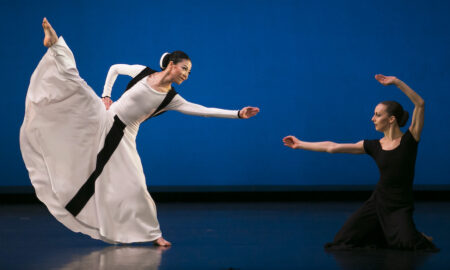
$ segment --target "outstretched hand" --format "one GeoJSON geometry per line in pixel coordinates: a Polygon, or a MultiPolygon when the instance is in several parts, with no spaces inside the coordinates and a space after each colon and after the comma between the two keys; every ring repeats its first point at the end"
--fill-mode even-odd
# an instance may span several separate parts
{"type": "Polygon", "coordinates": [[[251,107],[247,106],[249,107],[245,107],[239,111],[239,117],[243,119],[247,119],[254,116],[259,113],[260,109],[256,107],[251,107]]]}
{"type": "Polygon", "coordinates": [[[102,100],[105,106],[106,110],[110,110],[109,109],[113,102],[110,97],[103,97],[102,100]]]}
{"type": "Polygon", "coordinates": [[[301,141],[294,136],[290,135],[283,138],[284,145],[293,149],[298,149],[300,146],[301,141]]]}
{"type": "Polygon", "coordinates": [[[381,83],[381,84],[385,86],[394,84],[399,80],[394,76],[386,76],[381,74],[377,74],[376,76],[375,74],[375,79],[381,83]]]}

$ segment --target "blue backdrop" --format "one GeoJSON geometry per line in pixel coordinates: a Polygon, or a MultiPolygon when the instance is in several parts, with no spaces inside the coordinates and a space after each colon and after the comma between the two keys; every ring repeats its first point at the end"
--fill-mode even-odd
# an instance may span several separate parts
{"type": "MultiPolygon", "coordinates": [[[[355,142],[365,138],[379,138],[383,135],[375,131],[371,119],[375,105],[382,100],[397,100],[412,113],[412,103],[395,87],[383,87],[372,77],[377,73],[399,76],[426,100],[426,120],[416,168],[416,184],[444,185],[449,183],[450,167],[445,157],[450,149],[449,109],[450,89],[450,2],[433,0],[371,1],[352,0],[336,1],[241,0],[211,1],[202,0],[140,1],[55,1],[1,1],[0,14],[3,21],[0,25],[2,40],[0,44],[2,93],[0,110],[3,117],[0,161],[2,165],[0,186],[30,186],[19,148],[19,131],[24,115],[24,102],[30,76],[43,54],[41,21],[45,15],[59,34],[64,36],[74,53],[81,76],[100,96],[109,66],[116,63],[141,64],[157,68],[160,55],[165,51],[184,50],[192,57],[193,67],[189,80],[177,88],[178,92],[189,101],[212,107],[235,109],[248,105],[261,107],[258,117],[246,120],[200,118],[169,112],[142,125],[137,142],[149,186],[224,186],[354,185],[375,184],[378,178],[377,166],[368,156],[336,155],[291,150],[283,146],[281,138],[291,134],[308,141],[329,140],[340,142],[355,142]]],[[[113,90],[113,98],[119,98],[129,78],[120,76],[113,90]]]]}

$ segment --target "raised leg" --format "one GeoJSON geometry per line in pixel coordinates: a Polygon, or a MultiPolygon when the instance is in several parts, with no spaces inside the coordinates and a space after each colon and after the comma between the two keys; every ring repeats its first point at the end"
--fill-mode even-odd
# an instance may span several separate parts
{"type": "Polygon", "coordinates": [[[46,18],[44,18],[42,24],[45,36],[43,42],[44,46],[46,47],[50,47],[57,42],[58,38],[58,37],[55,31],[50,24],[46,18]]]}

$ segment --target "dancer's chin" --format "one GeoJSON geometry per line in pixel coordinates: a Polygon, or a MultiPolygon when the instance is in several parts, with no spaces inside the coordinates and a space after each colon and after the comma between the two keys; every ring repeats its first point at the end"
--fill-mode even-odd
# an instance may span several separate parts
{"type": "Polygon", "coordinates": [[[380,128],[376,126],[375,125],[375,130],[379,132],[384,132],[384,129],[380,128]]]}

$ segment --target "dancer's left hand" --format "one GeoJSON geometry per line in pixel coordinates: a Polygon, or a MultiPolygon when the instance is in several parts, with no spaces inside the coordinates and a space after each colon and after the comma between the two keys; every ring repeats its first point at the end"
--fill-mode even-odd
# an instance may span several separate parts
{"type": "Polygon", "coordinates": [[[245,119],[247,119],[254,116],[259,113],[260,109],[256,107],[252,107],[248,106],[241,109],[239,113],[240,118],[245,119]]]}
{"type": "Polygon", "coordinates": [[[381,83],[381,84],[385,86],[393,84],[396,84],[398,80],[395,76],[386,76],[381,74],[377,74],[376,76],[375,74],[375,79],[381,83]]]}

